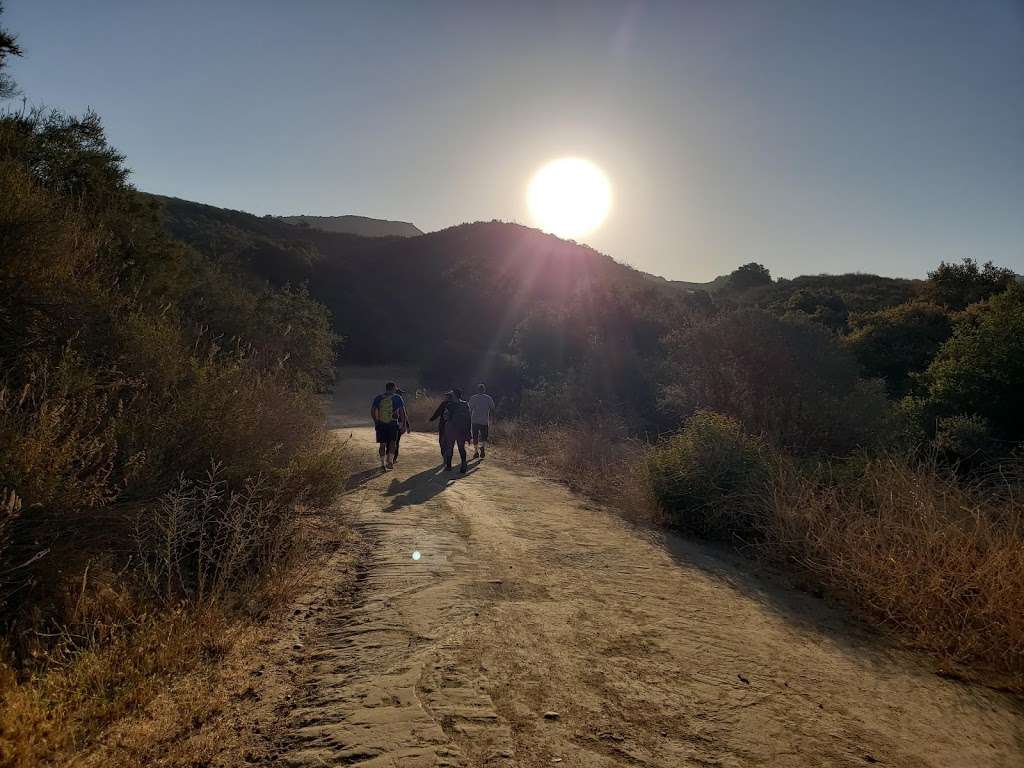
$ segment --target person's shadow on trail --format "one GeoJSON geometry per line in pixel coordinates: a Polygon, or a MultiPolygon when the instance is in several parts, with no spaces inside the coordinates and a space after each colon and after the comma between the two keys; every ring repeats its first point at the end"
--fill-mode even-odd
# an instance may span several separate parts
{"type": "Polygon", "coordinates": [[[434,466],[402,480],[393,480],[384,492],[385,496],[391,497],[389,505],[383,512],[393,512],[403,507],[425,503],[440,493],[451,484],[475,472],[480,464],[479,459],[468,464],[467,472],[463,474],[456,469],[452,471],[445,470],[441,465],[434,466]]]}
{"type": "Polygon", "coordinates": [[[345,490],[352,490],[361,486],[370,480],[383,474],[385,470],[379,466],[359,472],[350,475],[345,484],[345,490]]]}

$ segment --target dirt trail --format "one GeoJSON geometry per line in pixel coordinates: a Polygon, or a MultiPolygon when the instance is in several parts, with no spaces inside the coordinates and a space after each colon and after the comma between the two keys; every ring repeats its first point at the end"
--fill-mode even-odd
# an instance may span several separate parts
{"type": "MultiPolygon", "coordinates": [[[[354,610],[331,609],[331,573],[323,574],[324,608],[303,631],[301,694],[284,722],[279,761],[290,766],[739,766],[946,766],[953,768],[1024,765],[1024,719],[1018,703],[998,694],[940,679],[901,654],[882,650],[819,601],[763,582],[707,549],[667,536],[637,531],[614,515],[593,507],[564,488],[501,464],[499,449],[463,477],[440,472],[435,436],[417,433],[405,439],[396,472],[364,475],[345,503],[375,547],[354,610]]],[[[370,453],[371,429],[339,429],[370,453]]]]}

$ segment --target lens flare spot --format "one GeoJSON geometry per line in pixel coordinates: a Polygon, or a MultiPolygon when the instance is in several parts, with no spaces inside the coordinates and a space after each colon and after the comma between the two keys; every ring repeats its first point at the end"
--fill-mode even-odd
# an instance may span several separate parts
{"type": "Polygon", "coordinates": [[[420,560],[421,556],[421,553],[417,550],[412,552],[412,558],[415,562],[416,561],[420,560]]]}

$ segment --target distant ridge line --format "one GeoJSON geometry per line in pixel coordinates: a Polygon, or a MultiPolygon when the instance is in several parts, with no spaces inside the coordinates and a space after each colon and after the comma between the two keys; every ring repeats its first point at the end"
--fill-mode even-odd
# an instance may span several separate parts
{"type": "Polygon", "coordinates": [[[415,237],[425,233],[410,222],[379,219],[357,215],[324,216],[302,215],[276,217],[283,221],[298,226],[305,226],[324,231],[353,234],[368,237],[415,237]]]}

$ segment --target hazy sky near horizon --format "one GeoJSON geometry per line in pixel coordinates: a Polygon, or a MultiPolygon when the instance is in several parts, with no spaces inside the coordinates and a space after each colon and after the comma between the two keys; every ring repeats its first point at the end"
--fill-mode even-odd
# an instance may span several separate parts
{"type": "Polygon", "coordinates": [[[425,231],[492,217],[530,224],[523,192],[533,171],[548,160],[567,155],[587,157],[606,171],[614,187],[615,204],[604,226],[584,239],[596,248],[646,271],[676,279],[706,280],[748,261],[763,262],[777,276],[854,270],[919,277],[939,262],[969,256],[1024,271],[1024,0],[857,2],[825,0],[629,2],[330,2],[99,0],[92,2],[8,0],[0,23],[16,34],[26,53],[10,69],[30,102],[75,111],[96,108],[143,190],[264,214],[359,214],[412,221],[425,231]]]}

